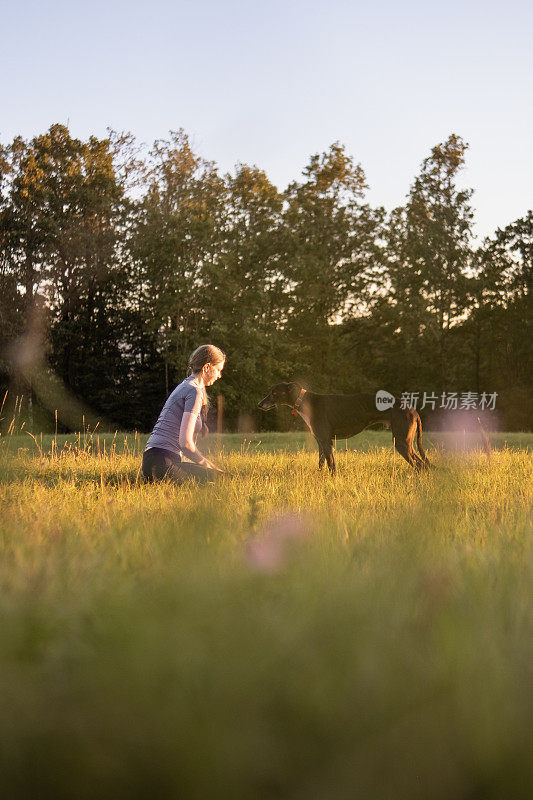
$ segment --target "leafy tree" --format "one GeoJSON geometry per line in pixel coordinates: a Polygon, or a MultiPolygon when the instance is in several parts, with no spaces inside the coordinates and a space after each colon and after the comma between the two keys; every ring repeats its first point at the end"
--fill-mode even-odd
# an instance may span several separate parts
{"type": "Polygon", "coordinates": [[[2,374],[2,384],[6,384],[8,367],[6,360],[6,348],[9,341],[22,333],[24,315],[23,298],[19,288],[19,273],[16,262],[16,251],[17,247],[12,209],[10,205],[10,178],[12,171],[11,150],[7,147],[0,147],[0,370],[2,374]]]}
{"type": "Polygon", "coordinates": [[[98,410],[111,411],[117,403],[117,387],[126,374],[120,346],[120,316],[123,305],[122,287],[124,274],[116,259],[118,243],[117,226],[123,207],[123,191],[116,179],[110,141],[92,137],[86,142],[73,138],[66,127],[54,124],[48,132],[27,142],[17,138],[11,146],[11,172],[7,213],[12,271],[22,288],[26,317],[31,320],[34,296],[39,289],[46,292],[52,318],[50,360],[67,387],[93,403],[98,410]]]}
{"type": "Polygon", "coordinates": [[[208,265],[216,263],[224,213],[225,187],[213,164],[195,155],[183,130],[171,134],[170,139],[156,142],[151,152],[146,175],[146,192],[137,207],[129,245],[135,265],[136,303],[146,336],[145,346],[156,348],[162,355],[165,368],[165,390],[167,394],[178,375],[182,375],[187,363],[187,356],[205,330],[205,309],[209,299],[205,293],[203,275],[208,265]]]}
{"type": "Polygon", "coordinates": [[[533,212],[529,210],[524,217],[513,222],[503,229],[498,229],[493,238],[487,240],[478,255],[480,264],[478,282],[479,289],[477,306],[465,329],[464,336],[473,326],[479,333],[479,361],[483,379],[499,390],[508,423],[514,427],[527,427],[531,425],[532,410],[533,368],[533,212]]]}
{"type": "Polygon", "coordinates": [[[246,401],[245,395],[257,396],[259,378],[264,383],[265,359],[272,361],[278,327],[282,324],[285,279],[280,269],[279,248],[281,197],[262,171],[245,165],[238,165],[235,175],[219,176],[213,164],[195,155],[184,132],[180,130],[165,142],[158,142],[151,154],[147,193],[138,206],[130,244],[136,267],[136,305],[145,335],[144,344],[162,355],[165,367],[164,390],[167,394],[184,373],[189,352],[201,342],[209,340],[224,348],[229,355],[224,388],[230,419],[246,401]]]}
{"type": "Polygon", "coordinates": [[[421,353],[436,364],[431,378],[443,389],[453,375],[453,366],[450,362],[449,346],[450,330],[462,319],[469,302],[469,269],[472,257],[472,235],[473,213],[470,204],[472,190],[457,188],[457,177],[464,164],[467,144],[459,137],[452,133],[446,141],[432,148],[431,155],[423,161],[421,171],[412,185],[406,206],[395,210],[390,216],[388,245],[389,255],[390,301],[395,309],[394,329],[408,348],[407,359],[411,364],[421,353]]]}
{"type": "Polygon", "coordinates": [[[376,232],[381,218],[381,212],[372,210],[361,202],[367,185],[364,173],[360,165],[356,165],[340,143],[334,143],[326,153],[314,155],[304,171],[304,181],[291,183],[286,192],[285,224],[287,229],[287,276],[290,282],[292,305],[289,325],[301,371],[323,376],[325,389],[337,371],[337,324],[352,312],[359,299],[368,271],[374,268],[376,232]]]}
{"type": "Polygon", "coordinates": [[[483,254],[483,266],[482,273],[487,286],[485,295],[501,305],[506,306],[515,301],[526,300],[530,305],[533,301],[533,211],[529,210],[525,216],[509,224],[506,228],[497,230],[494,238],[486,243],[483,254]]]}
{"type": "Polygon", "coordinates": [[[287,281],[280,258],[280,242],[283,236],[281,217],[282,197],[263,172],[256,167],[239,164],[234,175],[225,175],[226,197],[226,210],[219,255],[205,266],[202,285],[208,299],[208,330],[214,342],[222,342],[229,356],[224,385],[224,394],[235,410],[245,408],[254,409],[267,381],[271,381],[283,368],[283,349],[280,333],[287,320],[287,281]]]}

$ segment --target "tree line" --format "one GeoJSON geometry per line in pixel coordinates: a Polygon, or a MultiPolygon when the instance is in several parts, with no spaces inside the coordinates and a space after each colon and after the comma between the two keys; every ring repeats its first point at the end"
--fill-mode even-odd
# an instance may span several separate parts
{"type": "Polygon", "coordinates": [[[500,229],[481,243],[475,243],[472,189],[461,188],[460,177],[468,145],[454,133],[430,150],[406,195],[405,204],[389,212],[366,202],[367,179],[363,170],[338,142],[310,159],[300,178],[281,192],[261,168],[240,163],[227,175],[196,153],[183,129],[145,149],[130,134],[109,133],[108,138],[75,139],[64,125],[55,125],[30,141],[19,137],[0,147],[0,383],[3,395],[11,387],[2,417],[9,419],[15,399],[36,427],[51,424],[54,402],[43,395],[43,375],[53,376],[57,386],[114,425],[127,429],[149,430],[166,396],[185,375],[188,355],[199,344],[212,341],[229,355],[223,380],[214,390],[223,394],[226,427],[248,424],[257,427],[281,423],[255,410],[267,387],[280,380],[297,379],[317,391],[404,391],[496,393],[501,426],[511,429],[531,427],[533,212],[500,229]]]}

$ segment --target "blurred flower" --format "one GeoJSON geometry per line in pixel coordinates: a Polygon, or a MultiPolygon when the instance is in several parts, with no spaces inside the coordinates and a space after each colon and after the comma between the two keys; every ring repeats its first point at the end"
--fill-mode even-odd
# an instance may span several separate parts
{"type": "Polygon", "coordinates": [[[245,554],[247,562],[257,570],[268,573],[276,572],[285,566],[295,543],[304,540],[308,535],[310,526],[309,521],[305,516],[296,512],[277,513],[269,518],[254,537],[247,542],[245,554]]]}
{"type": "Polygon", "coordinates": [[[424,571],[421,577],[421,587],[422,591],[428,600],[438,603],[444,603],[452,597],[454,590],[454,582],[451,575],[446,569],[431,568],[427,567],[424,571]]]}

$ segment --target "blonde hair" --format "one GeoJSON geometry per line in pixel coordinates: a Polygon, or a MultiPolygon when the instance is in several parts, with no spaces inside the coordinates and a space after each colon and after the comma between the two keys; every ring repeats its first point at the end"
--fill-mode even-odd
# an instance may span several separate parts
{"type": "Polygon", "coordinates": [[[189,359],[188,366],[188,375],[192,375],[201,371],[205,365],[209,363],[216,364],[226,360],[226,354],[219,348],[210,344],[206,344],[200,346],[194,350],[189,359]]]}
{"type": "MultiPolygon", "coordinates": [[[[210,344],[206,344],[200,346],[194,350],[189,359],[188,366],[188,376],[195,374],[201,371],[207,363],[216,364],[226,361],[226,354],[219,348],[210,344]]],[[[208,432],[207,421],[207,413],[209,406],[209,402],[206,391],[204,386],[203,391],[203,399],[201,413],[202,424],[201,437],[205,436],[208,432]]]]}

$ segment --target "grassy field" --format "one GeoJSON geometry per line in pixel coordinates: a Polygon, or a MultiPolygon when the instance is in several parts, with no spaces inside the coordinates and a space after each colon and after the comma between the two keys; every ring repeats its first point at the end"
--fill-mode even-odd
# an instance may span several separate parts
{"type": "Polygon", "coordinates": [[[134,434],[0,437],[1,560],[0,569],[0,796],[7,798],[209,798],[264,799],[415,798],[480,800],[533,797],[533,542],[531,518],[533,465],[532,434],[490,435],[494,450],[489,460],[467,436],[424,436],[434,469],[418,476],[393,452],[388,433],[370,431],[337,448],[338,477],[318,473],[316,447],[304,433],[209,436],[205,448],[228,473],[216,486],[144,485],[138,477],[144,438],[134,434]]]}

